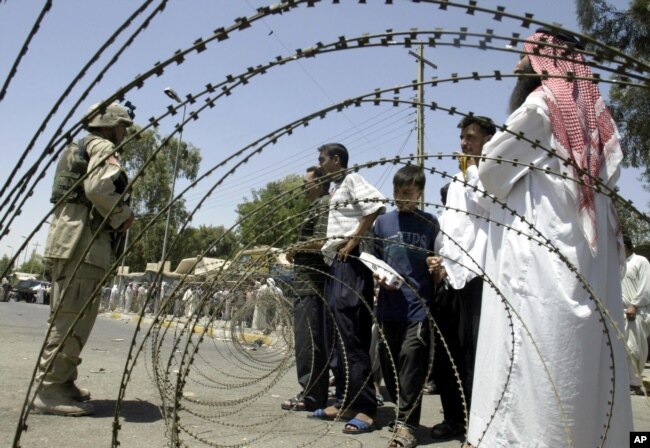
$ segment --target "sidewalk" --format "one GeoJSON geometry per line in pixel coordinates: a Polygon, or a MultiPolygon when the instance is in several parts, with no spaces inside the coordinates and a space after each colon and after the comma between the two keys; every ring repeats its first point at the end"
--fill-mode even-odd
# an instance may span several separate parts
{"type": "MultiPolygon", "coordinates": [[[[209,336],[218,340],[228,340],[232,338],[232,328],[229,321],[217,320],[211,323],[207,317],[201,317],[198,322],[194,324],[193,333],[201,334],[205,332],[205,336],[209,336]]],[[[250,343],[257,341],[262,344],[268,346],[274,344],[278,338],[277,332],[273,332],[266,334],[261,331],[245,327],[243,330],[237,325],[234,329],[243,342],[250,343]]],[[[134,313],[116,312],[107,311],[99,314],[100,316],[123,321],[130,321],[136,323],[140,318],[139,314],[134,313]]],[[[174,318],[172,315],[166,315],[161,325],[163,327],[176,327],[180,329],[184,329],[192,319],[183,316],[174,318]]],[[[154,321],[154,315],[146,312],[142,321],[142,326],[150,326],[154,321]]]]}

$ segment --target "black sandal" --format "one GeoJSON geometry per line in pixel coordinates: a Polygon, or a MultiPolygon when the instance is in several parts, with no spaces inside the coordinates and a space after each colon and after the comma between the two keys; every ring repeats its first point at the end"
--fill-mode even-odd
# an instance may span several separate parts
{"type": "Polygon", "coordinates": [[[303,400],[299,399],[298,397],[294,397],[285,401],[281,403],[281,407],[283,410],[296,411],[308,411],[305,404],[303,400]]]}

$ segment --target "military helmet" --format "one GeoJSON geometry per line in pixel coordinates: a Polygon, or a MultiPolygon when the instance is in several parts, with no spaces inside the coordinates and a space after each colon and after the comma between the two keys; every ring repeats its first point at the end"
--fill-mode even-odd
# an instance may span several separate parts
{"type": "MultiPolygon", "coordinates": [[[[90,119],[87,125],[89,128],[98,127],[115,127],[119,124],[123,124],[128,127],[134,124],[128,110],[116,102],[106,106],[104,113],[98,113],[93,116],[90,119]]],[[[87,112],[86,117],[90,117],[97,109],[101,103],[96,103],[91,106],[87,112]]]]}

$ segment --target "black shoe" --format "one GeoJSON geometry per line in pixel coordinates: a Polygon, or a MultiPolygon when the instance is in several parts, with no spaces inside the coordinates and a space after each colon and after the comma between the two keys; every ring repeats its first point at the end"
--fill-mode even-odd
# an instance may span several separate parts
{"type": "Polygon", "coordinates": [[[464,426],[461,424],[445,420],[437,425],[434,425],[431,431],[431,438],[438,440],[447,440],[456,438],[460,437],[464,435],[464,426]]]}

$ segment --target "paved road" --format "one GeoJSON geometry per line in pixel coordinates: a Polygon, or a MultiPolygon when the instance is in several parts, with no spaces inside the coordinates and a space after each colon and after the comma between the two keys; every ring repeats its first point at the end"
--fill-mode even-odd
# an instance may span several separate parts
{"type": "MultiPolygon", "coordinates": [[[[253,351],[237,347],[220,333],[202,343],[185,388],[181,421],[186,431],[182,439],[189,446],[204,446],[187,434],[221,444],[267,448],[303,446],[324,447],[387,447],[390,433],[385,429],[358,436],[349,436],[341,434],[342,424],[307,419],[305,413],[290,413],[280,410],[279,403],[296,392],[295,374],[284,351],[266,347],[253,351]]],[[[127,316],[103,314],[99,318],[84,353],[78,382],[91,389],[96,413],[93,417],[67,418],[53,416],[29,415],[28,430],[21,437],[21,447],[110,447],[115,401],[129,346],[135,327],[135,321],[127,316]]],[[[48,306],[10,302],[0,304],[0,353],[3,361],[0,365],[0,446],[11,446],[26,390],[45,331],[48,306]]],[[[121,415],[120,443],[125,447],[168,447],[158,391],[151,377],[151,362],[143,356],[139,361],[129,384],[121,415]]],[[[425,396],[422,423],[418,431],[421,446],[433,446],[437,448],[458,447],[461,441],[435,442],[427,436],[431,426],[442,419],[438,396],[425,396]]],[[[636,430],[650,430],[650,408],[641,397],[633,397],[636,430]]],[[[392,403],[380,408],[378,422],[385,425],[394,415],[392,403]]],[[[162,344],[161,354],[163,361],[169,359],[173,349],[168,336],[162,344]]],[[[177,360],[183,346],[175,348],[169,372],[178,372],[177,360]]],[[[169,335],[178,333],[178,328],[169,327],[169,335]]]]}

